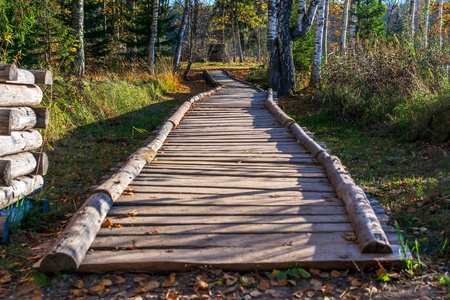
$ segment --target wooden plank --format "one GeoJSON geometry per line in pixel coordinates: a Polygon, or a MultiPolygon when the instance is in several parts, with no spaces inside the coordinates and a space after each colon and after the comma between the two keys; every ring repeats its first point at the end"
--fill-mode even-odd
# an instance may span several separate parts
{"type": "Polygon", "coordinates": [[[133,186],[142,186],[151,187],[155,186],[174,187],[181,189],[191,187],[225,189],[246,189],[269,190],[295,190],[325,192],[333,192],[334,190],[328,180],[317,180],[317,182],[305,182],[307,178],[302,182],[295,182],[297,183],[270,180],[270,184],[266,181],[250,180],[247,177],[240,180],[235,180],[223,182],[216,181],[195,179],[191,180],[179,179],[174,179],[162,180],[139,177],[133,182],[133,186]]]}
{"type": "Polygon", "coordinates": [[[300,173],[317,172],[324,172],[324,168],[319,165],[315,166],[309,165],[278,164],[251,164],[243,163],[239,165],[239,168],[236,168],[234,163],[226,163],[222,165],[213,165],[206,164],[202,165],[182,164],[172,164],[170,161],[166,164],[159,162],[155,162],[157,163],[148,164],[145,166],[142,172],[151,172],[154,170],[164,169],[195,170],[210,170],[225,171],[236,172],[237,175],[240,172],[250,172],[256,175],[260,172],[273,172],[273,168],[278,167],[277,172],[284,174],[285,173],[292,173],[296,174],[300,173]]]}
{"type": "Polygon", "coordinates": [[[268,224],[260,223],[253,224],[243,223],[241,224],[217,224],[207,225],[203,224],[195,225],[184,225],[150,226],[129,226],[106,228],[101,228],[97,236],[130,235],[148,235],[152,233],[163,234],[208,234],[212,233],[233,234],[255,234],[278,233],[283,233],[326,232],[343,232],[354,231],[350,223],[272,223],[268,224]]]}
{"type": "MultiPolygon", "coordinates": [[[[330,244],[337,245],[347,244],[351,243],[342,238],[341,233],[337,232],[330,233],[307,233],[285,234],[243,234],[210,234],[188,235],[168,235],[134,236],[101,236],[96,239],[90,249],[99,250],[118,249],[123,250],[132,249],[165,249],[180,248],[189,249],[217,247],[249,247],[253,248],[266,247],[277,247],[282,245],[289,246],[312,245],[320,245],[328,248],[330,244]]],[[[389,234],[388,237],[391,243],[399,244],[398,234],[389,234]]],[[[346,234],[352,234],[352,231],[346,234]]]]}
{"type": "MultiPolygon", "coordinates": [[[[302,165],[300,164],[291,163],[261,162],[245,162],[240,161],[236,162],[216,161],[180,161],[170,160],[172,161],[164,160],[154,160],[151,164],[160,164],[185,165],[206,165],[227,166],[239,164],[239,167],[251,165],[259,167],[268,166],[272,167],[278,165],[281,167],[297,167],[302,165]]],[[[321,166],[318,164],[304,164],[311,166],[321,166]]]]}
{"type": "Polygon", "coordinates": [[[194,249],[178,249],[177,251],[157,250],[115,251],[90,251],[78,270],[80,272],[100,272],[124,270],[133,271],[139,271],[168,272],[184,270],[188,267],[194,268],[206,265],[219,269],[245,272],[259,270],[287,269],[300,265],[305,268],[312,267],[323,269],[331,269],[354,268],[355,264],[364,267],[373,266],[386,261],[400,263],[401,259],[399,252],[402,248],[398,245],[393,245],[393,254],[361,254],[357,245],[348,244],[340,247],[327,247],[312,245],[267,247],[253,248],[241,247],[194,249]]]}
{"type": "Polygon", "coordinates": [[[346,211],[344,206],[325,206],[309,205],[287,206],[282,205],[260,206],[262,207],[241,205],[237,206],[229,204],[229,205],[220,207],[207,205],[180,205],[171,207],[167,206],[122,206],[114,207],[109,211],[109,216],[126,216],[131,212],[136,212],[138,217],[129,218],[132,222],[145,216],[201,216],[237,216],[241,215],[256,216],[264,216],[268,218],[265,222],[270,223],[270,216],[293,215],[297,216],[314,215],[345,215],[346,211]]]}
{"type": "Polygon", "coordinates": [[[175,161],[180,161],[191,162],[194,164],[198,162],[204,163],[207,162],[234,162],[239,164],[244,162],[251,163],[249,162],[256,163],[280,163],[303,164],[318,164],[317,160],[312,158],[281,158],[283,157],[278,158],[254,157],[248,157],[238,156],[236,157],[202,157],[198,158],[194,157],[164,157],[160,159],[156,158],[155,160],[159,160],[164,162],[175,161]]]}
{"type": "Polygon", "coordinates": [[[236,183],[235,187],[241,184],[235,182],[245,182],[245,185],[252,183],[257,184],[270,185],[274,186],[280,184],[288,186],[289,185],[294,186],[300,184],[322,184],[326,186],[332,186],[327,177],[319,178],[277,178],[258,176],[249,177],[229,176],[225,176],[221,175],[215,176],[213,181],[210,176],[206,174],[202,174],[195,176],[180,174],[169,174],[165,176],[162,176],[158,174],[147,173],[145,174],[141,174],[136,177],[136,184],[138,181],[155,182],[172,182],[177,183],[180,181],[184,181],[192,183],[197,183],[201,184],[209,182],[213,182],[220,185],[236,183]]]}
{"type": "Polygon", "coordinates": [[[172,153],[160,152],[157,157],[162,158],[177,157],[179,158],[184,157],[197,158],[195,159],[212,158],[216,157],[225,158],[248,158],[253,157],[264,158],[268,158],[276,160],[282,158],[311,158],[311,155],[307,153],[297,154],[272,154],[250,153],[237,153],[221,152],[217,152],[211,151],[207,153],[197,153],[196,155],[194,150],[192,153],[187,153],[183,151],[175,151],[172,153]]]}
{"type": "Polygon", "coordinates": [[[321,206],[325,205],[330,206],[343,205],[342,201],[334,197],[331,197],[319,199],[299,199],[295,197],[285,197],[281,196],[275,197],[266,197],[262,196],[250,198],[248,197],[237,197],[221,195],[170,194],[166,194],[162,193],[158,194],[146,193],[133,193],[131,194],[123,194],[115,203],[115,205],[122,206],[161,206],[165,205],[169,206],[184,205],[195,205],[200,206],[205,205],[216,206],[214,207],[230,205],[239,206],[258,206],[274,205],[295,206],[304,205],[321,206]]]}

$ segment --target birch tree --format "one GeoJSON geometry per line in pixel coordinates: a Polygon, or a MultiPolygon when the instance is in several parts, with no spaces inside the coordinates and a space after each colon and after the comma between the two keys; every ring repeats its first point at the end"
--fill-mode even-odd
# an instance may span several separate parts
{"type": "Polygon", "coordinates": [[[153,0],[152,15],[151,33],[150,37],[149,48],[149,58],[148,56],[150,73],[153,75],[154,73],[155,50],[156,41],[157,37],[158,15],[159,11],[159,0],[153,0]]]}
{"type": "Polygon", "coordinates": [[[326,0],[325,6],[324,19],[323,39],[322,41],[323,53],[325,63],[327,62],[328,54],[328,28],[329,8],[329,0],[326,0]]]}
{"type": "Polygon", "coordinates": [[[177,45],[175,53],[174,62],[174,73],[176,73],[178,69],[180,61],[183,42],[184,35],[186,30],[186,25],[187,25],[190,7],[190,2],[189,0],[185,0],[184,8],[183,13],[182,19],[177,37],[177,45]]]}
{"type": "Polygon", "coordinates": [[[443,0],[440,0],[439,5],[439,17],[438,15],[439,21],[439,49],[441,52],[443,41],[442,33],[443,23],[443,0]]]}
{"type": "MultiPolygon", "coordinates": [[[[309,86],[315,88],[320,88],[321,84],[321,75],[320,77],[321,72],[322,44],[324,24],[324,8],[326,0],[321,0],[317,12],[314,41],[313,49],[313,61],[312,65],[310,81],[309,86]]],[[[348,8],[348,0],[347,1],[347,10],[348,8]]]]}
{"type": "Polygon", "coordinates": [[[428,46],[429,27],[429,23],[430,5],[430,0],[426,0],[426,10],[425,23],[424,38],[425,48],[429,47],[428,46]]]}
{"type": "MultiPolygon", "coordinates": [[[[278,6],[277,0],[268,0],[268,15],[267,38],[267,48],[269,56],[276,55],[277,51],[276,46],[277,35],[278,19],[277,15],[279,10],[277,10],[278,6]]],[[[272,87],[279,87],[281,84],[279,76],[273,72],[269,72],[269,81],[272,87]]],[[[275,69],[279,69],[279,60],[270,58],[270,69],[274,68],[275,69]]]]}
{"type": "Polygon", "coordinates": [[[348,26],[348,18],[349,4],[349,0],[345,0],[344,4],[343,17],[343,23],[341,39],[341,47],[343,56],[345,56],[346,48],[346,38],[348,26]]]}
{"type": "Polygon", "coordinates": [[[240,63],[244,62],[243,48],[241,42],[241,38],[239,22],[238,9],[238,1],[236,0],[234,0],[234,26],[236,37],[236,44],[238,52],[240,63]]]}
{"type": "Polygon", "coordinates": [[[198,16],[198,11],[199,7],[198,0],[194,0],[194,4],[191,8],[191,17],[189,18],[190,28],[190,44],[189,53],[188,64],[186,69],[183,75],[183,77],[187,77],[190,71],[192,65],[195,42],[197,36],[198,16]]]}
{"type": "Polygon", "coordinates": [[[85,74],[85,61],[84,42],[84,38],[83,34],[84,30],[84,0],[75,0],[73,3],[72,26],[76,40],[78,45],[77,50],[75,64],[75,74],[79,77],[83,77],[85,74]]]}
{"type": "Polygon", "coordinates": [[[416,1],[415,0],[411,0],[410,3],[410,18],[411,42],[414,46],[414,42],[415,26],[415,5],[416,1]]]}
{"type": "Polygon", "coordinates": [[[300,0],[298,6],[298,18],[295,26],[291,29],[290,22],[293,0],[280,0],[277,8],[278,12],[277,38],[275,39],[275,43],[270,56],[269,79],[269,86],[275,90],[281,95],[289,94],[295,91],[295,72],[293,56],[293,42],[301,37],[306,35],[310,29],[313,23],[317,9],[320,0],[312,0],[306,11],[306,0],[300,0]]]}
{"type": "Polygon", "coordinates": [[[349,29],[350,43],[353,48],[355,42],[356,28],[356,12],[357,4],[356,0],[352,0],[351,2],[350,9],[350,20],[349,29]]]}

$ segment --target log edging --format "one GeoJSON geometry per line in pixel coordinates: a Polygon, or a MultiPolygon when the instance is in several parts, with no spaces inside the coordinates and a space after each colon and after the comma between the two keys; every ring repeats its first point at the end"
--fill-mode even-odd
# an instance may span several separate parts
{"type": "Polygon", "coordinates": [[[266,105],[269,110],[282,125],[289,128],[300,144],[308,150],[322,165],[325,169],[331,183],[335,189],[338,196],[344,203],[351,222],[355,230],[359,243],[359,248],[362,253],[392,253],[392,248],[372,207],[363,190],[357,186],[346,169],[341,162],[336,156],[329,155],[321,146],[308,136],[295,120],[287,116],[273,100],[273,91],[269,88],[266,101],[266,105]]]}
{"type": "Polygon", "coordinates": [[[193,104],[198,101],[221,90],[223,85],[215,81],[219,85],[208,91],[197,95],[184,102],[177,110],[162,126],[155,137],[147,142],[130,156],[120,169],[115,172],[112,176],[92,191],[89,197],[77,213],[74,215],[69,223],[57,239],[53,247],[34,267],[45,273],[50,273],[67,270],[74,270],[79,267],[90,246],[94,240],[115,200],[117,200],[125,189],[139,174],[147,163],[151,163],[170,132],[178,125],[182,118],[193,104]]]}

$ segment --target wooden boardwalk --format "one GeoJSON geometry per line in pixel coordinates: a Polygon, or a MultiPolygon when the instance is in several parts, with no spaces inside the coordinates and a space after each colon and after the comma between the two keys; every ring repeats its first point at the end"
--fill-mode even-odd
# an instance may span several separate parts
{"type": "MultiPolygon", "coordinates": [[[[378,260],[396,262],[400,260],[397,234],[393,228],[386,226],[386,234],[392,246],[393,254],[362,254],[352,239],[354,233],[345,208],[328,179],[323,167],[298,143],[289,130],[281,126],[264,106],[266,95],[215,70],[211,75],[226,86],[222,91],[196,104],[176,129],[172,131],[154,161],[147,165],[122,196],[117,199],[107,217],[113,226],[101,229],[78,270],[82,272],[111,271],[116,270],[169,272],[183,269],[187,266],[209,265],[230,270],[251,270],[289,267],[296,265],[323,268],[347,268],[356,265],[376,264],[378,260]]],[[[387,220],[381,207],[374,207],[382,223],[387,220]]]]}

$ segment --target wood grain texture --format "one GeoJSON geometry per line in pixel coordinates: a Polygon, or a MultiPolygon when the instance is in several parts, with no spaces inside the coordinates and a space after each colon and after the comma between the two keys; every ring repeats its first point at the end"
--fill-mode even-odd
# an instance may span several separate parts
{"type": "Polygon", "coordinates": [[[12,181],[11,185],[7,187],[0,187],[0,209],[2,209],[13,204],[23,198],[33,193],[42,187],[44,182],[43,177],[39,175],[35,176],[22,176],[17,178],[12,181]]]}
{"type": "Polygon", "coordinates": [[[0,106],[3,107],[31,106],[36,106],[42,101],[43,95],[41,89],[37,86],[33,84],[16,84],[0,83],[0,106]]]}
{"type": "Polygon", "coordinates": [[[11,132],[11,135],[7,136],[0,136],[0,145],[2,145],[0,148],[0,157],[12,154],[29,151],[35,151],[39,150],[42,145],[43,141],[41,134],[35,130],[24,130],[26,131],[11,132]]]}

